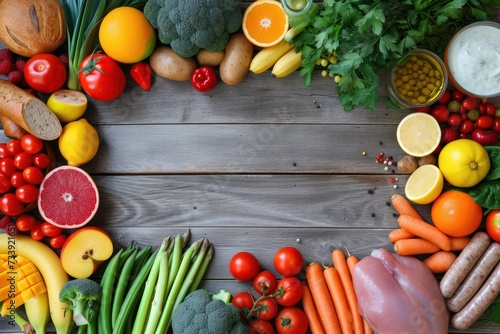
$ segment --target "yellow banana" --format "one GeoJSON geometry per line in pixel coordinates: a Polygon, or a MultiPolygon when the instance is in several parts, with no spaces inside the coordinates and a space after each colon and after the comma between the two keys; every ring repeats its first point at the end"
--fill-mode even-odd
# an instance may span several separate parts
{"type": "Polygon", "coordinates": [[[273,77],[277,78],[281,78],[286,76],[294,72],[300,67],[302,63],[301,56],[301,52],[296,52],[293,48],[280,58],[274,65],[271,73],[273,77]]]}
{"type": "Polygon", "coordinates": [[[36,334],[46,334],[46,329],[50,320],[50,315],[48,293],[46,292],[36,296],[25,301],[24,305],[27,317],[29,321],[35,330],[36,334]]]}
{"type": "Polygon", "coordinates": [[[69,303],[62,303],[59,299],[59,293],[64,284],[68,281],[68,276],[62,267],[60,260],[56,253],[49,247],[41,242],[35,240],[28,236],[20,234],[12,237],[10,234],[2,233],[0,236],[0,253],[5,253],[14,256],[19,254],[29,260],[37,267],[45,282],[47,289],[51,319],[56,329],[57,334],[65,334],[70,333],[73,325],[72,314],[70,310],[65,314],[65,310],[69,303]]]}
{"type": "Polygon", "coordinates": [[[253,58],[250,65],[250,71],[256,74],[259,74],[264,72],[273,66],[276,62],[280,58],[294,47],[293,45],[289,44],[282,40],[281,42],[273,46],[267,47],[260,50],[253,58]]]}

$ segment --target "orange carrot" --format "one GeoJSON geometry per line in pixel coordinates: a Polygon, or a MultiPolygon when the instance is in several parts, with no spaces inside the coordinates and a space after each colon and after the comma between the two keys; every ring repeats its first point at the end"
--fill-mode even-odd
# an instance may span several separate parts
{"type": "Polygon", "coordinates": [[[421,238],[411,238],[409,239],[405,239],[399,240],[394,243],[394,249],[397,254],[406,256],[409,255],[413,255],[428,254],[435,253],[441,249],[436,245],[431,242],[421,238]]]}
{"type": "Polygon", "coordinates": [[[318,311],[317,310],[310,290],[306,282],[302,281],[303,292],[302,301],[302,306],[305,313],[307,317],[309,324],[309,328],[313,334],[325,334],[321,321],[318,315],[318,311]]]}
{"type": "Polygon", "coordinates": [[[388,238],[391,243],[395,243],[397,241],[402,239],[406,239],[415,237],[415,235],[401,228],[400,228],[392,230],[389,234],[388,237],[388,238]]]}
{"type": "Polygon", "coordinates": [[[337,314],[334,307],[332,299],[329,293],[328,288],[323,273],[323,269],[319,263],[310,263],[306,268],[306,275],[307,283],[310,289],[318,314],[326,333],[341,334],[341,330],[337,314]]]}
{"type": "Polygon", "coordinates": [[[348,303],[350,309],[352,314],[355,333],[363,333],[363,322],[360,314],[358,308],[358,304],[357,299],[353,285],[352,278],[349,272],[347,264],[346,258],[342,250],[336,248],[332,253],[332,259],[334,267],[337,269],[339,276],[341,280],[348,303]]]}
{"type": "Polygon", "coordinates": [[[364,329],[364,334],[374,334],[374,333],[373,329],[372,329],[367,321],[363,318],[363,327],[364,325],[363,331],[364,329]]]}
{"type": "Polygon", "coordinates": [[[336,268],[332,267],[329,267],[325,269],[324,268],[323,272],[335,309],[337,313],[338,319],[342,330],[342,334],[353,334],[353,321],[352,314],[349,307],[344,290],[343,286],[336,268]]]}
{"type": "Polygon", "coordinates": [[[449,237],[451,242],[451,251],[459,251],[463,250],[470,240],[470,238],[469,236],[465,236],[463,237],[449,237]]]}
{"type": "Polygon", "coordinates": [[[420,214],[411,203],[410,201],[406,199],[403,195],[399,194],[396,194],[392,195],[391,200],[393,206],[400,215],[405,214],[405,215],[409,215],[423,220],[422,216],[420,214]]]}
{"type": "Polygon", "coordinates": [[[432,273],[436,274],[445,273],[451,266],[455,261],[457,257],[455,253],[447,251],[438,251],[427,258],[423,260],[423,263],[430,269],[432,273]]]}
{"type": "Polygon", "coordinates": [[[451,247],[451,242],[448,236],[442,232],[434,226],[422,220],[409,215],[404,214],[399,216],[398,221],[400,227],[413,234],[420,237],[433,243],[443,250],[450,251],[451,247]]]}

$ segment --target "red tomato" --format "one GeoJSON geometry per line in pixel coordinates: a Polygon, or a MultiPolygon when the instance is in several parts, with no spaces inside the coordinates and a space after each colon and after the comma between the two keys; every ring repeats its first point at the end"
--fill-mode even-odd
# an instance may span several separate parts
{"type": "Polygon", "coordinates": [[[451,96],[453,100],[456,100],[460,102],[464,99],[464,94],[459,91],[455,89],[451,91],[451,96]]]}
{"type": "Polygon", "coordinates": [[[279,311],[276,317],[275,323],[278,334],[303,334],[307,332],[308,326],[308,320],[306,314],[302,310],[297,307],[286,307],[279,311]]]}
{"type": "Polygon", "coordinates": [[[8,152],[9,152],[11,157],[13,157],[24,150],[22,148],[21,141],[18,139],[12,139],[14,140],[10,140],[6,145],[6,148],[8,152]]]}
{"type": "Polygon", "coordinates": [[[88,95],[97,100],[104,101],[109,101],[115,99],[121,95],[125,88],[126,82],[125,74],[119,64],[114,60],[108,56],[102,53],[95,53],[86,57],[79,66],[79,81],[82,87],[88,95]]]}
{"type": "Polygon", "coordinates": [[[472,132],[473,131],[475,127],[474,122],[468,119],[465,119],[460,126],[460,133],[464,134],[468,134],[472,132]]]}
{"type": "Polygon", "coordinates": [[[441,124],[447,122],[450,112],[447,106],[438,104],[432,107],[431,111],[431,115],[441,124]]]}
{"type": "Polygon", "coordinates": [[[495,116],[496,112],[496,108],[494,104],[490,102],[487,102],[483,105],[485,106],[486,114],[487,115],[491,116],[495,116]]]}
{"type": "Polygon", "coordinates": [[[276,269],[281,275],[285,276],[294,276],[298,274],[302,270],[303,262],[303,258],[301,253],[295,248],[291,246],[287,246],[282,248],[277,251],[274,257],[274,265],[276,269]]]}
{"type": "Polygon", "coordinates": [[[42,140],[39,138],[31,134],[25,134],[21,139],[21,144],[24,151],[33,155],[42,151],[44,145],[42,140]]]}
{"type": "Polygon", "coordinates": [[[259,273],[260,269],[260,265],[256,257],[252,254],[248,252],[239,252],[234,255],[231,260],[229,265],[230,271],[234,278],[242,282],[251,280],[259,273]]]}
{"type": "Polygon", "coordinates": [[[23,170],[23,176],[28,183],[34,184],[36,185],[41,183],[44,177],[44,173],[39,168],[34,166],[31,166],[23,170]]]}
{"type": "Polygon", "coordinates": [[[420,112],[429,113],[431,109],[431,106],[425,106],[423,107],[419,107],[415,109],[416,112],[420,112]]]}
{"type": "Polygon", "coordinates": [[[35,226],[37,222],[34,216],[33,216],[29,214],[21,214],[23,215],[19,215],[16,219],[16,227],[17,227],[19,231],[25,232],[29,231],[35,226]]]}
{"type": "Polygon", "coordinates": [[[275,299],[271,297],[267,298],[264,298],[257,302],[255,309],[255,314],[257,318],[264,320],[270,320],[274,319],[278,312],[278,305],[275,299]]]}
{"type": "Polygon", "coordinates": [[[302,299],[303,291],[303,287],[299,279],[295,277],[283,277],[278,283],[277,290],[276,288],[277,293],[275,297],[276,300],[279,305],[287,307],[292,306],[298,303],[302,299]]]}
{"type": "Polygon", "coordinates": [[[249,334],[274,334],[274,329],[272,324],[268,321],[256,318],[255,318],[250,321],[247,329],[249,334]]]}
{"type": "Polygon", "coordinates": [[[38,197],[39,193],[39,189],[35,185],[28,183],[18,187],[15,192],[16,197],[22,202],[25,203],[30,203],[36,201],[38,197]]]}
{"type": "Polygon", "coordinates": [[[472,131],[470,138],[475,141],[484,146],[489,146],[494,145],[498,142],[499,134],[493,131],[490,131],[479,128],[477,128],[472,131]]]}
{"type": "Polygon", "coordinates": [[[275,276],[272,272],[268,271],[263,271],[259,273],[256,276],[253,281],[253,286],[255,290],[258,294],[265,295],[270,294],[274,292],[277,286],[277,280],[275,276]]]}
{"type": "Polygon", "coordinates": [[[459,133],[457,129],[453,127],[445,127],[441,129],[442,134],[441,141],[446,144],[459,138],[459,133]]]}
{"type": "Polygon", "coordinates": [[[470,110],[475,109],[478,107],[478,103],[477,100],[471,97],[465,97],[462,101],[461,103],[465,110],[470,110]]]}
{"type": "Polygon", "coordinates": [[[61,249],[64,244],[67,238],[66,235],[62,234],[56,235],[58,236],[51,237],[49,243],[52,248],[57,249],[61,249]]]}
{"type": "Polygon", "coordinates": [[[18,170],[14,163],[14,160],[11,158],[3,158],[1,159],[0,160],[0,173],[3,175],[7,177],[9,177],[15,172],[18,170]]]}
{"type": "Polygon", "coordinates": [[[0,143],[0,158],[12,157],[12,155],[8,149],[7,147],[7,143],[0,143]]]}
{"type": "Polygon", "coordinates": [[[11,216],[18,216],[24,209],[24,204],[18,199],[17,198],[14,193],[5,193],[0,199],[0,210],[5,214],[11,216]]]}
{"type": "Polygon", "coordinates": [[[493,118],[490,116],[486,115],[482,115],[478,117],[475,123],[478,128],[486,129],[490,129],[492,127],[493,123],[493,118]]]}
{"type": "Polygon", "coordinates": [[[27,182],[24,178],[23,174],[21,171],[17,171],[13,173],[10,178],[10,181],[13,187],[17,188],[22,185],[27,183],[27,182]]]}
{"type": "Polygon", "coordinates": [[[43,234],[48,237],[54,237],[61,234],[63,231],[63,229],[48,222],[45,222],[45,221],[41,223],[41,229],[43,234]]]}
{"type": "Polygon", "coordinates": [[[242,316],[246,316],[247,313],[252,309],[254,302],[254,301],[253,297],[251,293],[246,291],[244,292],[240,292],[234,295],[231,300],[232,304],[239,308],[241,312],[242,316]]]}
{"type": "Polygon", "coordinates": [[[496,209],[489,212],[486,218],[486,229],[488,234],[491,238],[497,242],[500,242],[500,209],[496,209]]]}
{"type": "Polygon", "coordinates": [[[33,156],[33,161],[34,165],[41,169],[44,169],[48,167],[50,162],[48,155],[44,153],[38,153],[33,156]]]}
{"type": "Polygon", "coordinates": [[[451,98],[451,93],[448,89],[444,91],[443,95],[439,98],[437,102],[440,104],[446,105],[450,102],[451,98]]]}
{"type": "Polygon", "coordinates": [[[16,168],[22,170],[32,165],[33,165],[33,157],[34,156],[29,153],[25,152],[19,152],[14,158],[14,164],[16,168]]]}
{"type": "Polygon", "coordinates": [[[45,238],[45,236],[42,232],[41,227],[41,223],[37,222],[33,228],[31,230],[31,237],[35,240],[39,241],[45,238]]]}
{"type": "Polygon", "coordinates": [[[11,182],[9,177],[2,175],[0,175],[0,194],[3,194],[8,192],[12,186],[11,182]]]}
{"type": "Polygon", "coordinates": [[[448,125],[452,127],[459,127],[462,122],[462,117],[461,115],[457,113],[454,113],[450,115],[447,121],[448,125]]]}
{"type": "Polygon", "coordinates": [[[30,58],[26,63],[24,69],[24,76],[28,85],[36,91],[43,93],[52,93],[60,89],[65,84],[67,76],[67,72],[63,62],[55,55],[47,53],[41,53],[30,58]]]}
{"type": "Polygon", "coordinates": [[[493,121],[492,130],[498,133],[500,133],[500,117],[495,117],[495,119],[493,121]]]}

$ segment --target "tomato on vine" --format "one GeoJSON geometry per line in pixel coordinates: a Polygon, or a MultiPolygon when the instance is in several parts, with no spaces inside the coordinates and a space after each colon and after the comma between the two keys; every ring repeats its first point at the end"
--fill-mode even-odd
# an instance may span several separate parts
{"type": "Polygon", "coordinates": [[[276,328],[279,334],[305,334],[308,328],[308,320],[306,314],[302,310],[297,307],[286,307],[281,310],[277,315],[275,321],[276,328]]]}
{"type": "Polygon", "coordinates": [[[248,329],[248,333],[251,334],[274,334],[274,329],[270,321],[254,318],[249,322],[248,329]]]}
{"type": "Polygon", "coordinates": [[[275,299],[279,305],[287,307],[296,305],[302,298],[303,292],[303,287],[299,279],[295,277],[283,277],[278,283],[276,290],[275,299]]]}
{"type": "Polygon", "coordinates": [[[275,299],[270,297],[266,298],[264,298],[258,301],[257,302],[254,309],[256,317],[263,320],[271,320],[275,318],[278,312],[278,305],[275,299]]]}
{"type": "Polygon", "coordinates": [[[274,292],[277,286],[277,280],[275,276],[272,272],[265,270],[267,271],[261,271],[261,272],[257,274],[253,281],[253,286],[256,292],[261,295],[266,295],[270,294],[274,292]]]}
{"type": "Polygon", "coordinates": [[[230,271],[234,278],[242,282],[248,281],[254,279],[260,270],[260,266],[259,262],[255,256],[251,253],[242,251],[235,254],[232,258],[230,262],[229,267],[230,271]]]}

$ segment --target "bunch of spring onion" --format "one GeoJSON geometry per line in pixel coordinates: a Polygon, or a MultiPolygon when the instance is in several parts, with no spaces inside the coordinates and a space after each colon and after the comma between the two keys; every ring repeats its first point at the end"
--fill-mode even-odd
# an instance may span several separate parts
{"type": "Polygon", "coordinates": [[[170,327],[173,311],[184,299],[186,295],[198,288],[212,258],[214,250],[213,245],[205,238],[198,239],[188,247],[188,241],[190,237],[189,229],[186,233],[166,237],[159,248],[153,252],[151,245],[139,250],[138,246],[130,245],[124,249],[119,250],[112,258],[108,264],[102,278],[101,285],[103,291],[97,325],[97,334],[122,334],[126,333],[139,334],[155,334],[166,333],[170,327]]]}

